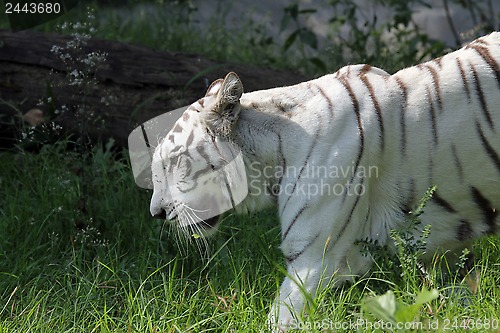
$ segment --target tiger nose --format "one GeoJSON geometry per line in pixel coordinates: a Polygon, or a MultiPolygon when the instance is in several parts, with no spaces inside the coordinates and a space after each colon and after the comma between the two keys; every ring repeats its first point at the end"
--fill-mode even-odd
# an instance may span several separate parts
{"type": "Polygon", "coordinates": [[[161,219],[165,220],[166,218],[166,211],[163,209],[160,210],[160,211],[154,214],[152,214],[154,218],[161,219]]]}
{"type": "Polygon", "coordinates": [[[153,191],[153,194],[150,203],[150,211],[151,215],[155,218],[164,219],[166,219],[166,212],[164,208],[163,201],[163,199],[160,192],[156,191],[153,191]]]}
{"type": "Polygon", "coordinates": [[[161,207],[157,207],[151,206],[150,208],[150,212],[153,217],[155,218],[162,219],[166,219],[166,210],[161,207]]]}

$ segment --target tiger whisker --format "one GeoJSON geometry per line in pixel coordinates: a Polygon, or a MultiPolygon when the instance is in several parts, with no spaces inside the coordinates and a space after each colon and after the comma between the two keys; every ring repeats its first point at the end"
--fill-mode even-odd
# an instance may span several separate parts
{"type": "Polygon", "coordinates": [[[205,222],[197,216],[194,209],[185,204],[182,204],[183,209],[180,210],[179,219],[181,221],[182,229],[184,229],[183,236],[191,242],[194,241],[197,247],[200,254],[205,254],[205,255],[209,253],[209,245],[207,240],[203,237],[190,237],[196,235],[202,235],[203,231],[200,226],[200,222],[203,223],[205,222]]]}

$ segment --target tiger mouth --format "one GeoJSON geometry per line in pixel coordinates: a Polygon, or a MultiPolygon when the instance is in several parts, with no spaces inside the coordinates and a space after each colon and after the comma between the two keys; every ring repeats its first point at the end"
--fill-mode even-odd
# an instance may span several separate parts
{"type": "Polygon", "coordinates": [[[155,219],[166,220],[167,220],[167,218],[166,211],[163,209],[161,209],[160,213],[158,213],[153,216],[155,219]]]}
{"type": "MultiPolygon", "coordinates": [[[[220,221],[220,216],[222,215],[218,215],[204,220],[200,220],[192,225],[202,230],[211,230],[215,228],[216,228],[220,221]]],[[[179,223],[178,217],[176,216],[175,215],[172,219],[167,218],[167,214],[165,210],[162,210],[162,212],[154,216],[156,218],[164,220],[167,220],[171,222],[175,222],[179,223]]]]}

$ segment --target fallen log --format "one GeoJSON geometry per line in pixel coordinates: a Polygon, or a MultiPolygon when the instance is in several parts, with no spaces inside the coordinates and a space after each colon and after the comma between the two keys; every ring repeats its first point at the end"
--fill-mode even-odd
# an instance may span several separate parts
{"type": "Polygon", "coordinates": [[[7,114],[20,111],[24,113],[30,109],[37,108],[43,110],[45,115],[66,131],[86,135],[93,140],[106,140],[113,137],[117,145],[126,147],[128,134],[137,126],[147,120],[168,111],[190,103],[203,96],[208,84],[230,71],[238,73],[244,84],[246,91],[250,91],[294,84],[304,80],[305,76],[295,73],[273,70],[232,63],[219,63],[197,55],[158,51],[142,46],[95,38],[91,38],[75,49],[74,59],[96,52],[106,55],[106,60],[87,74],[93,82],[82,87],[71,80],[80,71],[85,71],[75,61],[73,69],[58,56],[57,48],[65,48],[75,37],[65,35],[27,31],[13,32],[0,29],[0,114],[7,114]]]}

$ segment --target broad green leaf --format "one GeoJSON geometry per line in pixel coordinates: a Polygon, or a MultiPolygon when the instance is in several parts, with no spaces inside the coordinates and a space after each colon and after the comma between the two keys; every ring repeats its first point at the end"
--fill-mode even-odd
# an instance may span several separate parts
{"type": "Polygon", "coordinates": [[[420,306],[432,301],[432,300],[436,299],[439,295],[438,289],[434,289],[428,290],[424,287],[422,291],[417,295],[417,297],[415,301],[415,305],[419,305],[420,306]]]}
{"type": "Polygon", "coordinates": [[[283,47],[283,51],[285,51],[289,49],[290,47],[294,42],[298,35],[299,31],[300,30],[295,30],[285,41],[283,47]]]}
{"type": "Polygon", "coordinates": [[[312,31],[306,28],[303,28],[299,30],[299,37],[302,43],[303,43],[309,46],[314,49],[318,49],[318,44],[316,36],[312,31]]]}
{"type": "Polygon", "coordinates": [[[312,57],[308,59],[310,60],[309,61],[315,65],[320,71],[325,72],[327,71],[327,67],[325,63],[320,59],[316,57],[312,57]]]}
{"type": "Polygon", "coordinates": [[[390,290],[383,295],[373,297],[365,300],[363,305],[364,309],[372,314],[376,318],[388,322],[395,323],[396,305],[396,299],[394,293],[390,290]]]}

